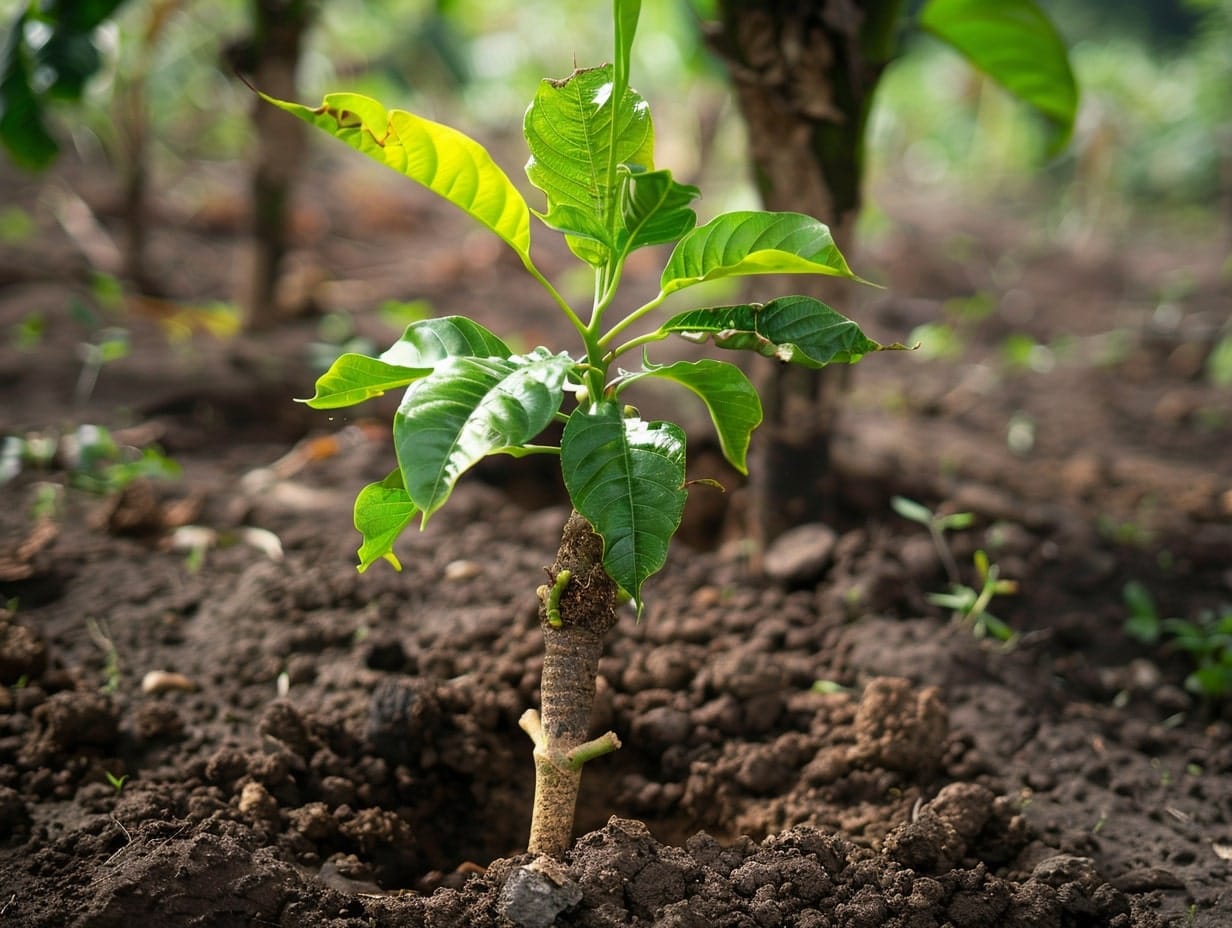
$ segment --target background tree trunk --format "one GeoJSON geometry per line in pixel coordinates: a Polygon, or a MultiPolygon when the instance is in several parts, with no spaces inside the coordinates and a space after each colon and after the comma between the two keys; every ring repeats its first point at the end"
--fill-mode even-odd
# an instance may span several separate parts
{"type": "MultiPolygon", "coordinates": [[[[851,247],[855,220],[861,204],[865,127],[874,89],[894,49],[901,2],[895,0],[719,0],[720,21],[711,37],[712,45],[726,63],[747,129],[755,181],[767,209],[803,212],[827,222],[843,250],[851,247]]],[[[830,438],[848,368],[811,371],[766,361],[753,372],[767,412],[765,422],[754,438],[749,530],[761,547],[788,528],[823,516],[830,507],[830,438]]],[[[823,278],[795,278],[789,288],[841,307],[850,285],[823,278]]]]}
{"type": "MultiPolygon", "coordinates": [[[[298,119],[260,100],[255,100],[252,119],[258,143],[252,181],[252,251],[241,296],[246,329],[257,330],[273,328],[278,322],[276,295],[280,269],[288,247],[288,215],[294,181],[304,149],[305,126],[298,119]]],[[[250,44],[243,51],[242,69],[250,74],[254,87],[276,98],[290,100],[296,97],[296,75],[303,39],[315,14],[314,0],[252,0],[253,32],[250,44]]]]}

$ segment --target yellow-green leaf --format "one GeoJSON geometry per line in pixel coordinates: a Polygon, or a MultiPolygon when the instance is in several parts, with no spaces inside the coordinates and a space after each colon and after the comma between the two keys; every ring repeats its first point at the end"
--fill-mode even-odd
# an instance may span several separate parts
{"type": "Polygon", "coordinates": [[[329,93],[316,109],[262,95],[265,100],[330,134],[363,153],[433,191],[482,223],[512,247],[524,261],[529,260],[530,240],[530,211],[523,197],[481,144],[455,129],[398,109],[387,111],[378,101],[356,93],[329,93]]]}

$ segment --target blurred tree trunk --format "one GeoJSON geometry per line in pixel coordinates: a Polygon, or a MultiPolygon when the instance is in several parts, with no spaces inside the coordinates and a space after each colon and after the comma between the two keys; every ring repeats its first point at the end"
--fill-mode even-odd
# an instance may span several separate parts
{"type": "MultiPolygon", "coordinates": [[[[727,64],[748,133],[755,180],[767,209],[802,212],[826,221],[843,250],[851,248],[854,223],[861,204],[864,137],[873,91],[895,47],[901,0],[719,0],[720,21],[711,36],[712,45],[727,64]]],[[[765,405],[766,421],[754,439],[749,528],[756,542],[762,547],[789,527],[820,518],[828,507],[830,438],[848,368],[815,371],[767,362],[753,372],[765,405]]],[[[791,289],[833,303],[850,286],[822,278],[796,278],[791,289]]]]}
{"type": "Polygon", "coordinates": [[[122,246],[123,274],[139,293],[158,296],[166,293],[166,285],[152,276],[146,258],[149,220],[148,182],[151,169],[149,153],[150,119],[146,92],[155,51],[164,29],[179,5],[179,0],[161,0],[150,5],[147,19],[127,74],[123,72],[117,78],[115,125],[123,186],[122,210],[125,222],[125,232],[122,246]]]}
{"type": "MultiPolygon", "coordinates": [[[[252,251],[241,298],[248,330],[272,329],[278,322],[276,293],[281,265],[288,248],[288,215],[294,182],[304,148],[305,127],[298,119],[258,99],[254,104],[252,120],[258,142],[252,182],[252,251]]],[[[253,34],[236,63],[251,76],[253,86],[278,99],[295,100],[297,69],[304,37],[315,15],[315,0],[252,0],[253,34]]]]}

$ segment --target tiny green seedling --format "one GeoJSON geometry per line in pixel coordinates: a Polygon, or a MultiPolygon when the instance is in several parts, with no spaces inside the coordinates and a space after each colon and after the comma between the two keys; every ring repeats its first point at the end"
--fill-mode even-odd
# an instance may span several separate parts
{"type": "Polygon", "coordinates": [[[1130,581],[1123,588],[1122,597],[1129,610],[1129,616],[1124,625],[1125,634],[1146,645],[1154,645],[1159,641],[1163,626],[1154,599],[1147,588],[1139,581],[1130,581]]]}
{"type": "Polygon", "coordinates": [[[1155,645],[1167,636],[1167,648],[1187,654],[1195,668],[1184,680],[1185,689],[1196,695],[1209,699],[1220,699],[1232,693],[1232,605],[1225,604],[1218,609],[1201,610],[1193,620],[1172,617],[1161,618],[1154,598],[1146,587],[1137,581],[1129,581],[1122,590],[1122,596],[1130,612],[1123,629],[1127,635],[1147,645],[1155,645]]]}
{"type": "Polygon", "coordinates": [[[126,783],[129,779],[129,775],[126,774],[117,776],[109,771],[104,771],[104,775],[107,781],[115,791],[117,795],[121,793],[126,783]]]}
{"type": "Polygon", "coordinates": [[[533,210],[486,149],[457,130],[353,93],[328,94],[319,108],[264,98],[447,199],[506,244],[576,336],[571,352],[544,347],[516,353],[503,338],[467,317],[455,315],[411,321],[400,339],[377,358],[345,352],[318,381],[309,405],[322,410],[349,406],[396,389],[404,392],[392,426],[398,468],[359,492],[355,507],[361,572],[382,559],[399,568],[393,543],[414,518],[425,524],[445,504],[462,475],[487,455],[556,455],[574,511],[539,596],[545,647],[540,713],[529,709],[520,722],[534,744],[536,791],[529,850],[558,857],[569,847],[582,764],[620,746],[613,732],[591,740],[589,725],[602,642],[626,599],[642,615],[644,582],[663,566],[687,498],[685,433],[673,422],[643,418],[625,395],[647,379],[672,382],[700,399],[709,412],[725,458],[744,474],[750,435],[763,418],[759,394],[739,366],[717,359],[655,363],[649,352],[672,336],[813,368],[854,361],[887,347],[867,338],[855,323],[810,296],[786,296],[766,302],[692,308],[660,320],[655,315],[668,298],[706,281],[766,274],[812,274],[857,280],[824,224],[799,212],[727,212],[699,226],[692,205],[700,192],[655,164],[655,133],[648,103],[629,85],[631,49],[640,11],[639,0],[614,0],[615,62],[542,82],[524,117],[528,179],[545,197],[544,211],[533,210]],[[572,305],[537,266],[531,250],[532,217],[559,234],[593,277],[593,301],[588,312],[572,305]],[[631,254],[656,245],[670,248],[654,297],[640,305],[624,302],[620,286],[631,254]],[[539,438],[552,424],[563,426],[558,445],[539,438]]]}
{"type": "Polygon", "coordinates": [[[927,593],[928,602],[952,610],[955,621],[969,624],[976,638],[991,637],[1007,647],[1013,647],[1017,642],[1017,635],[1007,624],[988,611],[988,606],[996,595],[1010,595],[1017,592],[1017,582],[999,578],[999,566],[990,563],[987,554],[982,550],[976,550],[973,559],[979,584],[978,590],[963,584],[952,584],[949,593],[927,593]]]}
{"type": "Polygon", "coordinates": [[[86,623],[87,631],[91,639],[103,653],[104,661],[103,673],[104,681],[100,688],[103,693],[111,694],[117,692],[120,686],[121,674],[119,654],[106,626],[93,618],[87,618],[86,623]]]}
{"type": "Polygon", "coordinates": [[[969,624],[976,638],[991,637],[1011,648],[1018,638],[1012,628],[987,610],[994,596],[1017,593],[1017,582],[999,578],[999,566],[990,562],[986,552],[978,549],[972,557],[979,585],[978,590],[962,582],[957,563],[945,537],[947,531],[965,529],[973,523],[974,515],[968,512],[939,515],[918,502],[896,495],[890,503],[900,516],[925,526],[929,531],[950,583],[950,591],[940,593],[929,593],[926,597],[930,603],[952,610],[955,621],[969,624]]]}
{"type": "Polygon", "coordinates": [[[82,343],[78,346],[82,366],[75,390],[75,400],[80,405],[84,405],[92,395],[100,374],[104,366],[127,357],[130,352],[130,342],[128,330],[120,327],[107,327],[100,331],[94,340],[82,343]]]}
{"type": "Polygon", "coordinates": [[[974,520],[973,513],[963,512],[941,515],[935,513],[919,502],[900,496],[894,496],[891,501],[892,508],[902,517],[922,525],[928,530],[946,573],[948,579],[951,584],[958,584],[961,580],[957,563],[945,538],[945,532],[965,529],[971,526],[974,520]]]}

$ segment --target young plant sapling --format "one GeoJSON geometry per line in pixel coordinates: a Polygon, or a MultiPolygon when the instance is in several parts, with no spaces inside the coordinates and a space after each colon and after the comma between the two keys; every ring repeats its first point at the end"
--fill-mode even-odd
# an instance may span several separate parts
{"type": "Polygon", "coordinates": [[[856,279],[825,224],[797,212],[728,212],[699,227],[690,204],[700,193],[654,163],[654,130],[647,102],[629,86],[630,53],[640,8],[638,0],[614,0],[615,63],[578,70],[561,80],[543,80],[524,118],[528,178],[546,197],[546,210],[534,212],[484,147],[456,130],[352,93],[329,94],[318,108],[265,98],[442,196],[481,223],[511,248],[576,334],[575,354],[542,347],[517,355],[501,338],[471,319],[456,315],[413,322],[379,358],[344,353],[318,381],[309,405],[321,409],[345,407],[399,388],[405,392],[392,424],[398,468],[359,492],[355,506],[361,572],[382,558],[399,568],[393,542],[415,517],[425,523],[445,504],[461,474],[488,455],[556,454],[573,508],[546,583],[538,591],[545,648],[540,711],[528,710],[520,722],[535,744],[536,788],[529,851],[560,858],[571,843],[575,803],[583,764],[620,746],[616,735],[587,736],[603,639],[627,600],[641,616],[645,581],[662,567],[686,503],[685,433],[673,422],[645,419],[626,402],[626,391],[645,378],[673,381],[702,399],[711,416],[725,458],[743,473],[751,434],[763,417],[758,393],[738,366],[718,359],[654,363],[648,349],[673,335],[814,368],[855,361],[885,347],[869,339],[854,323],[812,297],[786,296],[767,302],[696,308],[647,324],[669,295],[712,279],[765,274],[817,274],[856,279]],[[594,272],[594,298],[586,316],[567,301],[531,259],[531,216],[564,236],[571,251],[594,272]],[[617,305],[619,286],[631,252],[655,245],[672,245],[655,297],[632,309],[617,305]],[[564,423],[559,447],[535,442],[553,421],[564,423]]]}

